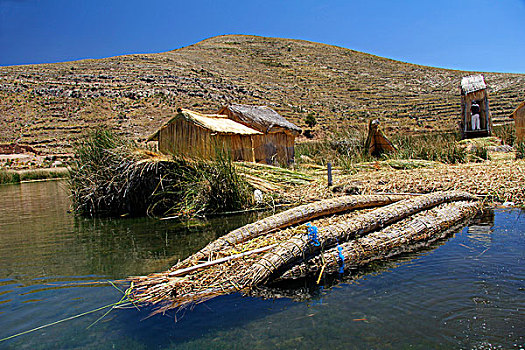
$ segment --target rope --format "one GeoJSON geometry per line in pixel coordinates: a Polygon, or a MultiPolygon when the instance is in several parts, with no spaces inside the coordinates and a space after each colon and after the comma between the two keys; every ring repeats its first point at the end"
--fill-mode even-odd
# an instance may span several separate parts
{"type": "Polygon", "coordinates": [[[342,247],[338,244],[337,246],[338,254],[340,261],[339,273],[343,274],[344,272],[344,266],[345,268],[344,260],[345,260],[344,256],[342,252],[343,251],[342,247]]]}
{"type": "Polygon", "coordinates": [[[308,223],[306,224],[307,228],[307,232],[308,238],[309,243],[317,247],[318,246],[320,246],[320,242],[319,242],[317,234],[318,234],[318,228],[310,223],[308,223]]]}

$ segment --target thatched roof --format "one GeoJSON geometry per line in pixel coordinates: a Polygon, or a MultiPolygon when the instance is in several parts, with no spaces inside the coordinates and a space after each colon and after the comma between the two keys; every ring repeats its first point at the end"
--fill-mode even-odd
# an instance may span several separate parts
{"type": "Polygon", "coordinates": [[[266,133],[274,132],[280,129],[283,129],[291,132],[294,134],[300,134],[302,130],[294,124],[288,121],[274,110],[266,106],[256,106],[236,104],[231,105],[223,108],[217,113],[224,114],[227,109],[236,115],[242,123],[260,131],[266,133]]]}
{"type": "Polygon", "coordinates": [[[192,123],[216,133],[225,134],[250,135],[263,134],[260,132],[228,118],[224,115],[217,114],[207,115],[193,111],[181,109],[178,114],[167,122],[156,132],[148,138],[148,141],[154,141],[158,140],[158,135],[161,130],[176,120],[183,118],[192,123]]]}
{"type": "Polygon", "coordinates": [[[461,89],[463,94],[467,94],[473,92],[486,89],[487,87],[485,83],[483,75],[470,75],[472,76],[463,77],[461,81],[461,89]]]}

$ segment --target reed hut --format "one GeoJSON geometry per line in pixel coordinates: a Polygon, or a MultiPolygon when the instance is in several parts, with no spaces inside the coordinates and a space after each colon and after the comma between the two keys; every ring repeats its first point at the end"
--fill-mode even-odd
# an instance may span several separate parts
{"type": "Polygon", "coordinates": [[[525,142],[525,101],[519,105],[513,113],[512,112],[511,118],[513,118],[515,122],[516,138],[516,143],[518,143],[525,142]]]}
{"type": "Polygon", "coordinates": [[[472,76],[463,77],[461,81],[461,104],[462,106],[460,127],[462,136],[463,139],[490,136],[492,131],[492,124],[488,100],[488,89],[484,79],[483,75],[470,75],[472,76]]]}
{"type": "Polygon", "coordinates": [[[234,121],[223,115],[206,115],[183,109],[179,109],[177,115],[167,122],[154,134],[147,141],[158,141],[159,151],[191,158],[211,159],[215,157],[218,151],[223,151],[229,153],[234,161],[242,161],[255,162],[255,154],[254,149],[260,145],[262,133],[254,129],[234,121]]]}
{"type": "Polygon", "coordinates": [[[217,113],[224,115],[237,122],[254,129],[262,133],[261,142],[258,146],[254,148],[256,162],[268,164],[289,164],[294,162],[294,148],[295,138],[301,133],[301,129],[294,124],[288,121],[274,110],[266,106],[255,106],[234,104],[220,109],[217,113]]]}

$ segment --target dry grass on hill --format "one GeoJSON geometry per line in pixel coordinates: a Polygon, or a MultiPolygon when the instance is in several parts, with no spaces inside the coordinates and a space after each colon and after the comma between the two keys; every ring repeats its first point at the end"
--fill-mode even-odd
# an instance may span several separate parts
{"type": "MultiPolygon", "coordinates": [[[[459,85],[462,76],[473,73],[420,66],[387,59],[338,47],[305,41],[251,36],[228,35],[208,39],[191,46],[160,54],[129,55],[100,59],[50,64],[0,67],[0,142],[15,142],[29,144],[45,154],[70,153],[72,143],[85,129],[106,124],[131,140],[144,139],[175,113],[177,107],[185,107],[204,112],[212,112],[229,103],[263,104],[270,106],[301,127],[307,128],[304,119],[310,113],[316,114],[317,123],[312,132],[319,138],[338,129],[345,130],[350,126],[364,127],[372,117],[381,117],[386,133],[421,133],[454,129],[460,112],[459,85]]],[[[490,89],[491,110],[495,119],[505,119],[517,105],[525,99],[525,74],[484,73],[490,89]]]]}

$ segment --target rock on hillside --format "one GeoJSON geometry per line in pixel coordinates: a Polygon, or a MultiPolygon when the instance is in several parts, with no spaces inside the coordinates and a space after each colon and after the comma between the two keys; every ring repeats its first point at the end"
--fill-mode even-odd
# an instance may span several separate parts
{"type": "MultiPolygon", "coordinates": [[[[17,142],[29,144],[43,153],[70,152],[72,143],[87,128],[104,124],[135,140],[142,140],[155,130],[181,106],[204,112],[214,112],[227,103],[265,104],[272,107],[300,126],[304,126],[304,118],[309,112],[317,113],[317,135],[351,126],[364,126],[370,117],[381,117],[388,133],[451,130],[455,127],[460,109],[459,86],[461,77],[470,73],[409,64],[333,46],[298,40],[232,35],[211,38],[190,46],[165,53],[121,56],[102,59],[50,64],[0,67],[0,142],[17,142]]],[[[491,90],[491,106],[495,118],[506,117],[519,102],[525,100],[525,74],[484,73],[491,90]]]]}

